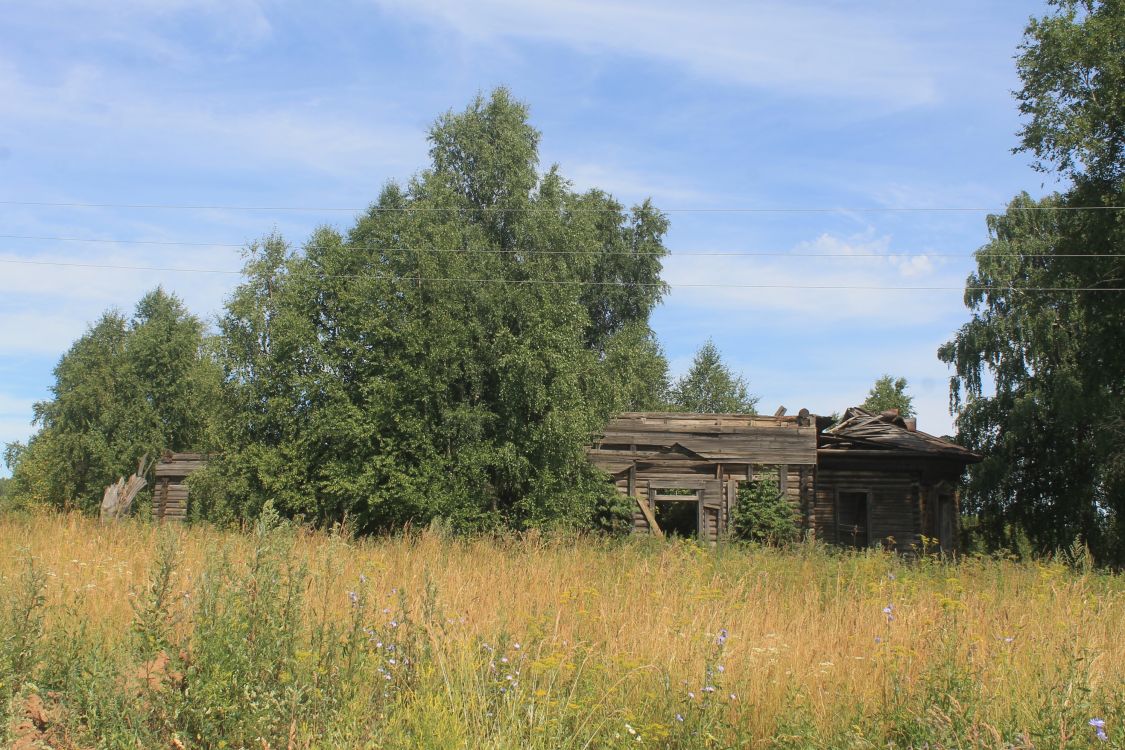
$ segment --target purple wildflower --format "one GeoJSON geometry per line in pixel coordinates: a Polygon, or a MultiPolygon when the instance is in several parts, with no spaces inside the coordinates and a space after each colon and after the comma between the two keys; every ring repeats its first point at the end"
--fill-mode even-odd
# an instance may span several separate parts
{"type": "Polygon", "coordinates": [[[893,609],[893,605],[889,603],[882,611],[886,615],[888,623],[894,621],[893,609]]]}
{"type": "Polygon", "coordinates": [[[1095,729],[1096,736],[1100,741],[1104,742],[1108,740],[1108,736],[1105,731],[1105,721],[1100,718],[1093,718],[1089,720],[1088,724],[1095,729]]]}

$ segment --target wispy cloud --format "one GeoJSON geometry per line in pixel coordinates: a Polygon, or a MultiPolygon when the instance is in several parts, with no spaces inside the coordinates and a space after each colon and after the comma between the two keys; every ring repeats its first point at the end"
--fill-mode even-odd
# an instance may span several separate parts
{"type": "Polygon", "coordinates": [[[232,98],[216,101],[182,96],[168,97],[113,70],[82,63],[73,64],[49,82],[32,81],[11,64],[0,60],[0,93],[8,125],[34,125],[42,140],[26,141],[8,148],[37,148],[39,143],[51,143],[53,149],[72,149],[89,160],[92,148],[114,153],[128,151],[134,163],[160,163],[166,167],[223,169],[227,174],[242,169],[275,170],[286,165],[316,174],[355,177],[376,174],[378,184],[390,176],[403,176],[423,161],[426,152],[425,135],[415,126],[376,119],[357,119],[356,114],[339,112],[316,101],[292,101],[284,105],[253,103],[232,98]],[[83,133],[83,142],[64,145],[65,139],[41,135],[76,131],[83,133]]]}
{"type": "Polygon", "coordinates": [[[715,2],[684,3],[656,0],[640,5],[620,0],[563,0],[548,3],[519,0],[485,0],[468,4],[449,0],[373,0],[382,10],[452,29],[470,40],[488,44],[503,39],[549,42],[570,46],[584,53],[600,53],[663,61],[707,77],[788,93],[851,97],[908,104],[930,103],[936,97],[935,72],[898,28],[892,28],[878,8],[861,9],[792,2],[719,3],[715,2]]]}
{"type": "MultiPolygon", "coordinates": [[[[750,257],[672,255],[665,260],[665,278],[674,288],[668,304],[700,310],[757,311],[805,320],[847,320],[877,327],[935,321],[960,309],[960,296],[957,292],[963,276],[940,261],[922,254],[896,254],[891,248],[891,237],[865,233],[848,238],[826,234],[797,244],[789,255],[750,257]],[[868,287],[952,287],[954,291],[928,292],[872,289],[868,287]],[[837,290],[831,287],[857,287],[837,290]]],[[[735,252],[718,249],[713,252],[735,252]]]]}

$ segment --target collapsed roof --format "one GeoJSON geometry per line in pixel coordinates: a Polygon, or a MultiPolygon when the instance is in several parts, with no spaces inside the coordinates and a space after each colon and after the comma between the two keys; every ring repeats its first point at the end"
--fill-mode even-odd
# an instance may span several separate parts
{"type": "Polygon", "coordinates": [[[948,439],[916,430],[914,420],[906,420],[894,409],[875,414],[859,407],[847,409],[840,421],[822,430],[818,437],[818,452],[824,453],[845,452],[853,453],[862,451],[887,455],[921,455],[954,459],[969,463],[979,462],[983,457],[948,439]]]}

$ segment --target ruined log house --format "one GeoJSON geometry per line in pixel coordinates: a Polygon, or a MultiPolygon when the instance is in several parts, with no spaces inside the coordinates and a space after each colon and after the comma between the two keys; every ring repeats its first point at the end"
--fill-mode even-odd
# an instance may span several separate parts
{"type": "Polygon", "coordinates": [[[918,431],[914,420],[903,419],[894,411],[875,414],[853,407],[837,422],[802,411],[796,416],[720,414],[626,413],[612,420],[587,453],[592,462],[610,475],[618,491],[634,499],[633,530],[637,533],[662,534],[657,516],[672,516],[672,508],[694,510],[693,532],[701,541],[716,542],[727,535],[740,484],[770,478],[791,506],[801,530],[829,543],[859,547],[880,544],[903,551],[923,547],[923,535],[947,551],[956,550],[959,512],[958,486],[966,465],[980,460],[980,456],[950,441],[918,431]]]}

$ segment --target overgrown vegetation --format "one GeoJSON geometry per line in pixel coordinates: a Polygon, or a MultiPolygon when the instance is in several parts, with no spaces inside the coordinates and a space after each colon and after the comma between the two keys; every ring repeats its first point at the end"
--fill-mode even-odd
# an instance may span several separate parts
{"type": "Polygon", "coordinates": [[[734,372],[723,362],[719,350],[709,339],[697,352],[688,371],[671,385],[668,394],[668,407],[674,411],[705,413],[741,413],[754,414],[759,397],[750,393],[747,382],[744,377],[734,372]]]}
{"type": "Polygon", "coordinates": [[[152,459],[163,449],[184,450],[209,443],[222,373],[207,349],[202,322],[187,311],[181,300],[159,288],[141,298],[130,320],[114,310],[106,313],[64,355],[56,367],[51,399],[35,404],[35,420],[40,428],[27,445],[7,445],[5,461],[14,471],[8,493],[10,505],[96,511],[106,485],[135,470],[138,460],[146,454],[152,459]]]}
{"type": "Polygon", "coordinates": [[[800,533],[797,512],[780,490],[775,470],[772,474],[756,477],[756,481],[739,484],[738,500],[731,512],[731,533],[734,538],[752,541],[773,546],[783,546],[798,540],[800,533]]]}
{"type": "Polygon", "coordinates": [[[835,747],[1085,748],[1098,743],[1091,719],[1103,719],[1108,747],[1125,747],[1125,645],[1118,635],[1125,608],[1125,580],[1095,571],[1081,553],[1029,564],[984,557],[953,563],[930,556],[911,562],[876,550],[837,552],[806,544],[784,553],[767,547],[705,549],[687,541],[667,544],[533,535],[450,539],[441,532],[357,541],[343,530],[329,534],[288,526],[268,509],[246,534],[218,533],[203,525],[183,530],[128,524],[105,527],[73,514],[0,519],[0,745],[26,747],[342,748],[835,747]]]}
{"type": "Polygon", "coordinates": [[[529,123],[526,107],[501,89],[439,119],[429,133],[431,165],[405,185],[389,184],[369,210],[345,233],[324,227],[298,251],[275,235],[249,249],[244,284],[234,293],[220,321],[219,356],[226,375],[221,457],[192,486],[198,514],[217,520],[254,518],[268,500],[284,515],[328,525],[346,518],[362,532],[440,521],[456,529],[590,524],[604,481],[585,459],[584,445],[614,410],[648,407],[660,393],[666,366],[648,326],[649,313],[664,293],[660,274],[666,218],[647,201],[628,210],[603,191],[574,192],[556,167],[539,172],[538,133],[529,123]]]}
{"type": "Polygon", "coordinates": [[[1012,200],[1006,213],[988,218],[989,242],[977,252],[977,271],[968,278],[965,299],[973,316],[938,353],[956,369],[951,385],[960,441],[986,456],[972,471],[963,507],[980,519],[980,531],[992,547],[1012,546],[1015,536],[1025,535],[1039,552],[1066,546],[1077,537],[1085,540],[1103,563],[1125,565],[1125,349],[1119,344],[1125,324],[1125,296],[1119,292],[1125,278],[1125,213],[1117,208],[1125,204],[1125,8],[1118,2],[1054,0],[1052,13],[1029,24],[1017,62],[1023,86],[1016,96],[1026,120],[1019,149],[1032,155],[1038,168],[1065,183],[1063,191],[1037,201],[1025,193],[1012,200]]]}
{"type": "Polygon", "coordinates": [[[914,416],[913,397],[907,393],[908,384],[906,378],[901,377],[895,378],[887,373],[876,380],[861,407],[874,414],[879,414],[888,410],[897,410],[900,416],[907,418],[914,416]]]}

